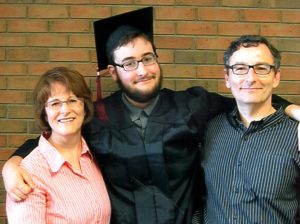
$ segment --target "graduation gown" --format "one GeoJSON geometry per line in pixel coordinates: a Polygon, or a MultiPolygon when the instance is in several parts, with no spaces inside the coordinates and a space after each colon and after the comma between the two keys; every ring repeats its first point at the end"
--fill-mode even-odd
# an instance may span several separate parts
{"type": "Polygon", "coordinates": [[[109,118],[109,122],[104,122],[95,117],[84,129],[84,135],[99,164],[107,186],[111,201],[112,207],[111,223],[126,224],[185,224],[190,223],[194,212],[198,207],[200,192],[199,144],[205,130],[206,122],[212,117],[219,113],[230,110],[234,107],[234,101],[213,93],[209,93],[201,87],[194,87],[184,91],[174,91],[166,89],[161,90],[158,102],[149,116],[144,138],[140,136],[122,100],[122,94],[120,90],[104,100],[105,108],[109,118]]]}

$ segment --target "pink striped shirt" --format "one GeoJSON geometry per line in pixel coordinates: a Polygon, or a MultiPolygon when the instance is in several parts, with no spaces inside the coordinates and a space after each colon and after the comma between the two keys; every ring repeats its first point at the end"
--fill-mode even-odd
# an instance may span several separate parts
{"type": "Polygon", "coordinates": [[[44,224],[42,223],[53,224],[108,224],[110,219],[111,209],[108,195],[101,173],[94,162],[87,146],[82,137],[83,148],[80,160],[81,172],[74,170],[71,166],[51,144],[41,135],[38,147],[33,150],[26,158],[24,158],[21,165],[28,171],[37,187],[31,192],[26,200],[19,202],[14,202],[7,196],[6,207],[8,219],[10,224],[19,224],[23,223],[30,224],[44,224]]]}

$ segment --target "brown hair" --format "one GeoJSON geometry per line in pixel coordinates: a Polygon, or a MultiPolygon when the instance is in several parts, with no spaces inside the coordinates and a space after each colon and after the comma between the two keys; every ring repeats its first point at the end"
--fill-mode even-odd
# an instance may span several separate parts
{"type": "Polygon", "coordinates": [[[228,68],[229,64],[229,61],[231,57],[234,53],[235,52],[241,48],[239,47],[246,47],[244,48],[251,47],[256,47],[260,44],[264,44],[267,46],[271,53],[273,57],[274,61],[275,71],[276,71],[280,68],[281,58],[280,52],[264,37],[259,35],[244,35],[239,38],[231,42],[230,46],[227,49],[224,54],[223,60],[224,60],[225,67],[228,68]]]}
{"type": "Polygon", "coordinates": [[[65,87],[74,93],[76,97],[84,99],[84,107],[85,113],[84,124],[92,119],[94,108],[93,110],[92,93],[84,79],[84,77],[77,71],[64,67],[55,67],[42,75],[35,87],[33,94],[33,98],[35,105],[35,118],[38,125],[43,131],[47,130],[51,130],[51,129],[46,119],[45,106],[48,99],[51,95],[51,84],[58,82],[62,83],[65,87]]]}

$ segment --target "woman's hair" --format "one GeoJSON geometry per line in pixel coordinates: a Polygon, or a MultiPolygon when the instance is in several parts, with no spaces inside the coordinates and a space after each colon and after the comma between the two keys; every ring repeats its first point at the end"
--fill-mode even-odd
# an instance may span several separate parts
{"type": "Polygon", "coordinates": [[[45,106],[47,101],[51,95],[51,84],[58,82],[65,86],[69,90],[73,92],[76,97],[84,99],[84,106],[85,114],[84,123],[85,123],[91,120],[93,116],[93,110],[92,93],[87,84],[83,76],[77,71],[64,67],[56,67],[50,70],[49,70],[41,76],[38,82],[35,87],[33,94],[33,98],[35,105],[35,118],[38,126],[44,131],[51,130],[48,122],[46,117],[45,106]]]}

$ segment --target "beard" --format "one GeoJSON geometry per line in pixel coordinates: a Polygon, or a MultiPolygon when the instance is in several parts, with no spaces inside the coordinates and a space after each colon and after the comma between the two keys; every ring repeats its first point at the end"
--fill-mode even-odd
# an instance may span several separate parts
{"type": "MultiPolygon", "coordinates": [[[[162,74],[161,74],[154,87],[150,90],[146,92],[147,91],[144,91],[133,89],[124,85],[120,79],[117,80],[118,85],[119,87],[127,97],[136,102],[141,103],[145,103],[150,101],[155,98],[158,94],[161,88],[162,82],[162,74]]],[[[152,74],[151,76],[153,76],[152,74]]]]}

